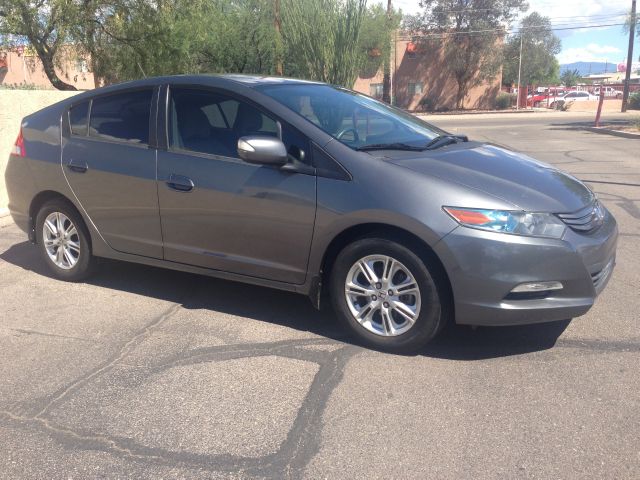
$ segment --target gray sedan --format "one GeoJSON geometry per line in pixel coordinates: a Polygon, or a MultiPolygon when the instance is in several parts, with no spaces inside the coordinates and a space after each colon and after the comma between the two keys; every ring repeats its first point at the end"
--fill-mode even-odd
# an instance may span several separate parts
{"type": "Polygon", "coordinates": [[[360,342],[382,350],[409,352],[426,344],[451,320],[462,324],[498,326],[553,321],[586,314],[609,279],[615,263],[617,228],[614,218],[583,183],[567,174],[518,153],[448,133],[409,114],[352,91],[320,83],[286,79],[229,75],[160,77],[127,83],[83,93],[25,117],[5,174],[13,219],[37,246],[54,276],[79,282],[92,272],[97,256],[165,267],[307,294],[319,309],[326,301],[360,342]]]}

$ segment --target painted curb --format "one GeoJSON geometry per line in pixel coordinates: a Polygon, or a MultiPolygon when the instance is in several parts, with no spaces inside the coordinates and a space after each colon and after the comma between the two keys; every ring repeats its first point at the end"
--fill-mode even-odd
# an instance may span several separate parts
{"type": "Polygon", "coordinates": [[[601,127],[584,127],[585,130],[596,133],[614,136],[625,138],[634,139],[640,139],[640,133],[638,134],[618,131],[605,128],[601,127]]]}
{"type": "Polygon", "coordinates": [[[518,110],[512,110],[507,109],[503,110],[491,110],[483,111],[477,110],[471,111],[467,111],[437,112],[426,112],[411,110],[405,110],[409,113],[419,116],[438,116],[470,115],[491,114],[513,114],[536,113],[536,110],[530,110],[526,109],[518,110]]]}

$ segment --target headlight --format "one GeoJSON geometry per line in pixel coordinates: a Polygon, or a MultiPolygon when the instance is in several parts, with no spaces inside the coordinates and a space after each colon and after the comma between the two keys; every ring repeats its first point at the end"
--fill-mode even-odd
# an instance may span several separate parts
{"type": "Polygon", "coordinates": [[[443,207],[444,211],[460,224],[464,226],[490,231],[504,233],[538,237],[561,238],[566,228],[564,223],[553,214],[545,213],[533,213],[521,211],[513,211],[493,210],[453,207],[443,207]]]}

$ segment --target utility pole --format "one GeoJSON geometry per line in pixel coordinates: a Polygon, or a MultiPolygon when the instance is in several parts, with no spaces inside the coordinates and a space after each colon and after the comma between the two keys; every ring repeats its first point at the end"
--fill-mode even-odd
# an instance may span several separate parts
{"type": "Polygon", "coordinates": [[[520,110],[519,109],[521,94],[521,74],[522,60],[523,38],[523,32],[521,28],[520,33],[520,53],[519,57],[518,80],[518,86],[516,106],[516,110],[520,110]]]}
{"type": "Polygon", "coordinates": [[[631,17],[631,21],[629,31],[629,41],[627,61],[625,76],[625,81],[624,85],[621,112],[626,112],[629,94],[630,78],[632,68],[633,52],[634,39],[635,35],[636,13],[636,0],[632,0],[631,17]]]}
{"type": "Polygon", "coordinates": [[[390,105],[391,101],[391,34],[392,0],[387,0],[387,7],[386,38],[385,36],[386,45],[383,51],[384,56],[383,67],[383,91],[382,100],[390,105]]]}
{"type": "Polygon", "coordinates": [[[274,27],[276,35],[275,67],[275,72],[278,77],[283,75],[282,48],[281,25],[281,4],[280,0],[274,0],[274,27]]]}

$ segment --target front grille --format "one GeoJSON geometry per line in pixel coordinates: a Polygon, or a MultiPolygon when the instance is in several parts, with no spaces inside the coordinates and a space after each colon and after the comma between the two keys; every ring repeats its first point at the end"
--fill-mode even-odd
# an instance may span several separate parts
{"type": "Polygon", "coordinates": [[[596,200],[590,205],[572,213],[567,213],[557,214],[558,217],[568,226],[575,231],[582,233],[587,233],[595,230],[603,224],[605,213],[604,209],[600,203],[596,200]]]}
{"type": "Polygon", "coordinates": [[[597,290],[605,283],[612,271],[615,261],[614,259],[611,259],[603,269],[597,272],[592,273],[591,276],[595,289],[597,290]]]}

